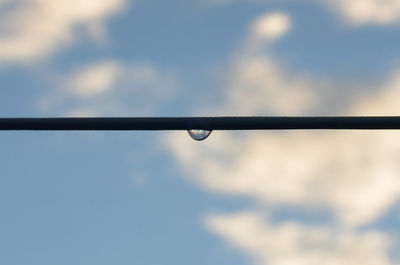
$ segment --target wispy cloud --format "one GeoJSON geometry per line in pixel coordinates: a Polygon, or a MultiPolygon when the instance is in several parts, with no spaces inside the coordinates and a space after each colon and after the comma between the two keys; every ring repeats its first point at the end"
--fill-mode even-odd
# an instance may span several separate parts
{"type": "MultiPolygon", "coordinates": [[[[383,217],[400,198],[399,161],[400,146],[397,133],[391,132],[266,132],[240,133],[216,132],[206,141],[200,144],[174,133],[165,143],[175,155],[178,163],[189,178],[207,190],[231,196],[253,198],[262,213],[279,207],[294,206],[304,210],[329,210],[333,217],[333,226],[328,224],[321,230],[309,227],[297,219],[291,224],[274,224],[260,218],[258,212],[231,216],[212,216],[208,221],[209,228],[252,256],[262,264],[360,264],[392,264],[388,256],[390,236],[372,231],[360,233],[358,229],[383,217]],[[281,238],[286,239],[279,243],[281,238]]],[[[243,47],[235,56],[228,74],[225,93],[225,102],[219,106],[220,112],[243,115],[256,114],[304,115],[310,110],[322,109],[326,98],[324,91],[333,94],[344,82],[325,82],[317,77],[303,75],[283,68],[270,54],[271,41],[261,41],[262,34],[255,34],[254,28],[269,14],[255,20],[243,47]]],[[[368,94],[365,90],[355,96],[342,91],[340,95],[352,98],[352,103],[344,109],[338,106],[333,111],[350,115],[395,115],[400,113],[399,102],[400,73],[395,72],[368,94]]],[[[358,86],[353,82],[348,82],[349,87],[358,86]]]]}
{"type": "Polygon", "coordinates": [[[123,70],[121,65],[117,62],[111,61],[105,61],[86,66],[80,69],[71,77],[71,80],[67,80],[65,85],[65,89],[70,91],[72,95],[73,94],[78,97],[91,97],[107,93],[111,90],[119,77],[123,74],[123,70]]]}
{"type": "Polygon", "coordinates": [[[316,87],[323,89],[324,83],[318,80],[313,80],[302,74],[293,72],[287,70],[278,62],[270,56],[270,49],[273,44],[290,32],[292,26],[292,22],[290,16],[283,12],[275,12],[266,14],[256,19],[252,24],[243,46],[231,63],[225,97],[227,98],[224,108],[231,114],[255,114],[263,112],[270,114],[294,114],[311,110],[315,105],[315,95],[311,92],[311,88],[316,87]]]}
{"type": "Polygon", "coordinates": [[[400,0],[326,0],[328,5],[333,8],[336,12],[352,25],[366,25],[371,24],[382,25],[388,25],[400,22],[400,0]]]}
{"type": "Polygon", "coordinates": [[[276,40],[280,38],[286,34],[290,30],[291,26],[291,19],[286,13],[282,12],[275,12],[277,13],[267,14],[259,18],[253,23],[252,27],[252,31],[253,37],[259,39],[276,40]]]}
{"type": "Polygon", "coordinates": [[[319,264],[352,265],[358,264],[375,265],[385,265],[394,264],[388,259],[387,254],[390,250],[391,242],[387,236],[377,231],[361,232],[355,232],[343,230],[335,230],[325,227],[311,227],[294,222],[289,222],[278,224],[274,224],[268,219],[256,212],[244,212],[239,214],[229,215],[223,215],[217,214],[209,216],[206,221],[209,228],[214,232],[246,253],[251,255],[257,264],[263,264],[276,265],[280,264],[291,265],[315,265],[319,264]]]}
{"type": "MultiPolygon", "coordinates": [[[[340,221],[347,225],[359,225],[368,223],[382,216],[400,197],[400,182],[397,177],[400,171],[397,153],[400,149],[400,145],[393,141],[394,134],[390,132],[299,132],[289,133],[281,132],[264,134],[216,134],[200,146],[196,146],[185,139],[175,138],[169,139],[168,144],[176,154],[178,160],[189,175],[194,176],[197,182],[209,189],[225,193],[251,197],[267,205],[294,205],[306,207],[327,207],[333,210],[340,221]],[[181,145],[190,146],[188,152],[182,150],[181,145]]],[[[223,111],[230,110],[237,114],[290,114],[294,115],[303,114],[317,101],[323,98],[321,91],[327,90],[322,81],[312,77],[302,78],[279,67],[259,49],[253,50],[249,53],[246,45],[241,59],[233,64],[234,74],[229,75],[223,111]]],[[[400,112],[398,105],[398,74],[382,83],[375,94],[357,98],[349,108],[342,113],[352,115],[383,114],[395,115],[400,112]]],[[[255,23],[260,23],[258,18],[255,23]]]]}
{"type": "Polygon", "coordinates": [[[177,90],[178,84],[178,79],[173,74],[160,70],[156,67],[150,64],[127,64],[114,60],[104,60],[77,67],[72,70],[70,74],[64,74],[60,75],[52,81],[57,89],[44,95],[38,102],[38,106],[42,111],[63,114],[71,116],[78,116],[103,115],[107,116],[120,115],[151,115],[163,108],[164,103],[169,102],[174,96],[177,90]]]}
{"type": "MultiPolygon", "coordinates": [[[[345,20],[349,25],[356,26],[375,25],[384,26],[396,24],[400,23],[400,0],[252,0],[245,3],[259,4],[268,3],[274,4],[281,3],[297,3],[302,2],[307,3],[320,4],[327,8],[332,10],[339,16],[345,20]]],[[[208,0],[207,3],[219,6],[220,5],[224,5],[231,4],[235,2],[246,2],[242,0],[208,0]]]]}
{"type": "Polygon", "coordinates": [[[75,0],[61,0],[57,1],[47,0],[18,0],[16,1],[4,1],[0,2],[0,63],[21,63],[48,56],[56,52],[77,41],[79,28],[83,29],[96,39],[104,38],[104,22],[114,15],[122,11],[128,5],[128,0],[112,0],[108,1],[94,0],[83,1],[75,0]]]}

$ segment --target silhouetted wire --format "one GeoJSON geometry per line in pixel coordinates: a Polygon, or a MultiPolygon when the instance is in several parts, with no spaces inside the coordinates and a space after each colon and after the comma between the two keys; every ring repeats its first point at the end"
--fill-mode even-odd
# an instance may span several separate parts
{"type": "Polygon", "coordinates": [[[375,116],[315,117],[248,117],[109,117],[87,118],[0,118],[0,130],[97,130],[117,131],[124,130],[187,130],[194,129],[217,130],[310,130],[326,129],[343,130],[347,129],[352,130],[387,130],[400,129],[400,116],[375,116]]]}

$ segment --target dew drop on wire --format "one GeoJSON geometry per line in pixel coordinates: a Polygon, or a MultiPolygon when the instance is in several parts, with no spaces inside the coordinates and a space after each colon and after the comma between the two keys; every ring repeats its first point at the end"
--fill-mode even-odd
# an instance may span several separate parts
{"type": "Polygon", "coordinates": [[[197,129],[190,129],[192,130],[188,130],[188,132],[192,139],[197,140],[195,141],[200,141],[204,140],[210,135],[212,131],[211,130],[197,129]]]}

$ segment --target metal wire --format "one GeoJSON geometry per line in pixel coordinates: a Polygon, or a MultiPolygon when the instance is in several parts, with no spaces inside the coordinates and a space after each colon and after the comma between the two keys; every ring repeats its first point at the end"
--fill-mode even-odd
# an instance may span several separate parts
{"type": "Polygon", "coordinates": [[[0,118],[0,130],[86,130],[106,130],[110,131],[133,130],[186,130],[195,129],[218,130],[309,130],[327,129],[342,130],[348,129],[351,130],[387,130],[400,129],[400,116],[374,116],[362,117],[349,116],[345,117],[113,117],[91,118],[0,118]]]}

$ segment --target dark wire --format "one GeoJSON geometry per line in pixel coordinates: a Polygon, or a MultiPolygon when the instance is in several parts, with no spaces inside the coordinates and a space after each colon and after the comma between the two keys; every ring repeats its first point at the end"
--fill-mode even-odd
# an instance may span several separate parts
{"type": "Polygon", "coordinates": [[[346,117],[137,117],[133,118],[125,117],[79,118],[0,118],[0,130],[107,130],[111,131],[116,130],[185,130],[194,129],[217,130],[302,130],[329,129],[340,130],[344,129],[355,130],[381,130],[400,129],[400,117],[394,116],[379,116],[357,117],[346,117]]]}

